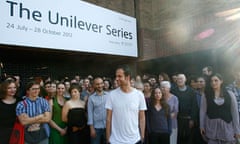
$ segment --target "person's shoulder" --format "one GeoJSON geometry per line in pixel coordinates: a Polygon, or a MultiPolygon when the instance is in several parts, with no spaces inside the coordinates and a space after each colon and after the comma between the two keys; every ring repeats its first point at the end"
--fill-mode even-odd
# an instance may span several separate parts
{"type": "Polygon", "coordinates": [[[188,85],[186,85],[188,91],[194,92],[193,91],[195,90],[193,88],[188,85]]]}
{"type": "Polygon", "coordinates": [[[226,86],[227,91],[228,90],[233,90],[235,86],[234,82],[229,84],[226,86]]]}
{"type": "Polygon", "coordinates": [[[69,108],[70,107],[72,103],[71,104],[71,100],[69,100],[65,102],[64,106],[65,108],[69,108]]]}
{"type": "Polygon", "coordinates": [[[48,100],[42,97],[38,97],[37,100],[40,101],[47,102],[48,104],[48,100]]]}
{"type": "Polygon", "coordinates": [[[111,92],[109,91],[103,91],[104,96],[105,95],[107,95],[111,92]]]}
{"type": "Polygon", "coordinates": [[[135,88],[133,88],[133,92],[139,95],[144,95],[143,92],[135,88]]]}
{"type": "Polygon", "coordinates": [[[50,105],[54,105],[56,102],[57,101],[56,98],[50,98],[52,99],[48,100],[48,102],[50,105]]]}
{"type": "Polygon", "coordinates": [[[178,97],[176,95],[172,94],[172,99],[177,100],[178,100],[178,97]]]}
{"type": "Polygon", "coordinates": [[[92,93],[91,95],[89,95],[88,99],[90,100],[91,98],[92,100],[95,95],[96,97],[96,92],[92,93]]]}
{"type": "Polygon", "coordinates": [[[172,94],[173,93],[177,93],[179,90],[177,86],[171,89],[172,94]]]}
{"type": "Polygon", "coordinates": [[[118,88],[111,90],[108,94],[110,95],[115,93],[119,93],[120,92],[120,88],[118,88]]]}
{"type": "Polygon", "coordinates": [[[231,97],[231,98],[236,96],[235,95],[231,90],[230,90],[226,88],[222,90],[225,92],[223,93],[225,93],[231,97]]]}
{"type": "Polygon", "coordinates": [[[188,92],[192,94],[196,94],[196,92],[192,87],[188,86],[187,87],[186,93],[187,92],[188,92]]]}
{"type": "Polygon", "coordinates": [[[17,107],[25,105],[23,103],[24,100],[19,100],[21,101],[17,101],[17,107]]]}
{"type": "Polygon", "coordinates": [[[141,101],[142,100],[146,101],[145,100],[143,92],[140,92],[142,91],[135,89],[137,88],[133,88],[132,92],[131,93],[132,96],[131,96],[133,99],[137,99],[141,101]]]}
{"type": "Polygon", "coordinates": [[[235,94],[230,90],[226,90],[226,92],[228,96],[232,102],[235,101],[233,102],[238,102],[235,94]]]}
{"type": "Polygon", "coordinates": [[[16,109],[24,109],[31,106],[28,105],[31,105],[31,100],[27,97],[25,97],[25,98],[17,102],[16,109]]]}

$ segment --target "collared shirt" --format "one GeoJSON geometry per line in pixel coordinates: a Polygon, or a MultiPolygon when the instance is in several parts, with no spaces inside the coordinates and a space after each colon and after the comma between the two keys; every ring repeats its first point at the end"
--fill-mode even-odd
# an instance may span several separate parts
{"type": "Polygon", "coordinates": [[[42,114],[46,112],[50,112],[50,107],[48,101],[41,97],[39,97],[35,100],[34,101],[30,99],[27,97],[26,96],[25,100],[24,100],[20,102],[17,104],[16,111],[17,116],[18,116],[24,113],[28,114],[29,117],[34,117],[38,115],[42,114]],[[24,101],[26,102],[24,103],[23,101],[24,101]]]}
{"type": "Polygon", "coordinates": [[[228,91],[229,89],[232,93],[233,91],[233,93],[235,96],[237,101],[238,107],[238,112],[240,112],[240,87],[239,89],[236,85],[236,82],[235,81],[231,84],[230,84],[226,87],[228,91]]]}
{"type": "Polygon", "coordinates": [[[104,95],[98,95],[96,92],[91,95],[88,100],[88,125],[93,125],[95,129],[96,128],[106,128],[106,111],[105,106],[106,102],[106,98],[108,94],[108,93],[104,91],[103,94],[104,95]]]}

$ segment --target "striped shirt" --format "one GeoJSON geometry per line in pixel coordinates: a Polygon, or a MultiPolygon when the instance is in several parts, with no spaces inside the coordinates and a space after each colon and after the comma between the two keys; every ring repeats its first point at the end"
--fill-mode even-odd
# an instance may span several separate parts
{"type": "Polygon", "coordinates": [[[27,96],[26,99],[18,103],[16,109],[16,115],[18,116],[24,113],[25,113],[30,117],[34,117],[38,115],[42,114],[46,112],[50,112],[50,107],[48,101],[41,97],[39,97],[34,101],[30,100],[27,96]],[[25,104],[24,102],[25,100],[25,104]]]}

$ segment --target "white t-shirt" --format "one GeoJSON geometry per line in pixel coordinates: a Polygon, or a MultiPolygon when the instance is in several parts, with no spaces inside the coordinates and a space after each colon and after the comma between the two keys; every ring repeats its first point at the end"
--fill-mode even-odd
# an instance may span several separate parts
{"type": "Polygon", "coordinates": [[[112,121],[111,128],[110,143],[117,144],[133,144],[140,140],[139,119],[139,111],[142,110],[147,110],[146,105],[143,93],[139,91],[134,88],[130,93],[125,93],[119,88],[117,88],[109,93],[109,97],[107,99],[105,107],[107,109],[112,110],[112,121]]]}

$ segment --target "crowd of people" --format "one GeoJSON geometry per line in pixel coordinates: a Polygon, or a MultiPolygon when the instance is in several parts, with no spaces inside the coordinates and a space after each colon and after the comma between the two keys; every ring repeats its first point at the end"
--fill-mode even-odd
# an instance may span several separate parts
{"type": "Polygon", "coordinates": [[[186,77],[185,73],[176,73],[170,77],[167,73],[161,72],[158,76],[153,75],[133,76],[131,70],[127,65],[117,67],[114,79],[106,77],[94,77],[90,75],[84,78],[77,75],[71,80],[67,77],[60,80],[51,80],[51,78],[44,80],[39,77],[33,78],[23,88],[20,83],[20,77],[16,76],[10,76],[5,78],[0,85],[0,144],[7,144],[9,143],[15,121],[17,118],[24,127],[24,136],[25,144],[122,144],[230,144],[236,144],[240,138],[240,127],[239,123],[240,105],[240,68],[236,67],[233,70],[235,80],[229,84],[225,84],[222,76],[218,73],[214,73],[212,67],[208,66],[202,69],[202,75],[186,77]]]}

